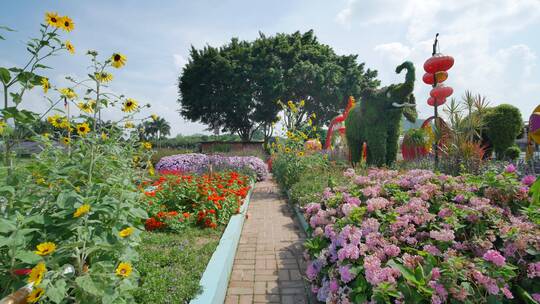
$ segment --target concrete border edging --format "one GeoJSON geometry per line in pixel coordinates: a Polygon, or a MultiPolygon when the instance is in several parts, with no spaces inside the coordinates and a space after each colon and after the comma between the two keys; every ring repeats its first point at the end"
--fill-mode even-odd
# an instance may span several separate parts
{"type": "Polygon", "coordinates": [[[289,204],[293,209],[298,221],[306,236],[309,236],[308,229],[309,231],[309,225],[304,217],[302,212],[297,204],[293,203],[290,196],[290,192],[288,191],[286,192],[287,200],[289,204]]]}
{"type": "Polygon", "coordinates": [[[219,243],[210,260],[203,274],[199,283],[203,289],[202,293],[189,302],[191,304],[219,304],[224,303],[228,286],[229,279],[232,271],[235,256],[238,245],[253,191],[255,187],[255,182],[253,182],[243,204],[240,209],[240,213],[232,216],[224,231],[219,243]]]}

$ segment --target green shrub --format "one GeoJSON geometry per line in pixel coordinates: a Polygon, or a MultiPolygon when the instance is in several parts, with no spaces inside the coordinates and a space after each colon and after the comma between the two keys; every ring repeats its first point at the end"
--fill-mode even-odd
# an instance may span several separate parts
{"type": "Polygon", "coordinates": [[[521,133],[523,126],[523,122],[520,110],[509,104],[502,104],[490,109],[485,116],[486,135],[487,135],[492,145],[498,159],[503,159],[505,150],[513,145],[517,136],[521,133]]]}
{"type": "Polygon", "coordinates": [[[504,153],[504,157],[509,160],[514,160],[518,159],[521,153],[521,148],[520,150],[519,146],[514,145],[506,149],[504,153]]]}
{"type": "Polygon", "coordinates": [[[295,153],[276,153],[272,163],[272,171],[274,177],[282,189],[286,190],[289,189],[300,180],[300,177],[303,172],[327,165],[326,157],[318,153],[310,155],[303,155],[295,153]]]}
{"type": "Polygon", "coordinates": [[[316,166],[302,172],[301,172],[299,180],[290,187],[290,197],[293,202],[303,206],[309,203],[319,201],[325,188],[329,187],[331,188],[336,185],[344,183],[345,179],[342,173],[345,168],[345,164],[337,164],[335,163],[328,166],[316,166]]]}

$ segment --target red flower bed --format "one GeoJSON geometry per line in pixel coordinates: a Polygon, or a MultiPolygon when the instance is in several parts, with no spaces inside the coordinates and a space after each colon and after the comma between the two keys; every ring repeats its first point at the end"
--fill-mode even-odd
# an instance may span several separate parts
{"type": "Polygon", "coordinates": [[[198,175],[184,174],[174,171],[160,172],[158,179],[143,183],[144,193],[147,199],[146,209],[150,217],[146,221],[145,226],[147,230],[169,230],[178,231],[189,225],[196,225],[206,228],[213,228],[227,224],[231,216],[239,212],[241,206],[250,189],[249,182],[249,177],[235,172],[214,173],[210,175],[198,175]]]}

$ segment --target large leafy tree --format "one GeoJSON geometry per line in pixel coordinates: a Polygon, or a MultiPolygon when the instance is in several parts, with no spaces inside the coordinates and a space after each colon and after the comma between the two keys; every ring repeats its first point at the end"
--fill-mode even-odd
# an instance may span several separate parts
{"type": "Polygon", "coordinates": [[[299,102],[304,99],[306,103],[305,112],[316,113],[318,125],[324,125],[345,108],[348,96],[359,96],[363,89],[378,87],[377,71],[365,70],[363,63],[359,64],[355,55],[342,56],[335,54],[332,48],[319,42],[311,30],[305,33],[279,34],[270,38],[261,33],[255,41],[249,42],[233,39],[227,45],[217,48],[208,46],[200,50],[192,47],[189,62],[185,67],[179,81],[181,115],[193,121],[199,121],[208,125],[210,129],[219,129],[240,135],[243,140],[249,140],[256,130],[262,132],[266,140],[271,135],[273,121],[274,123],[280,110],[276,100],[299,102]]]}

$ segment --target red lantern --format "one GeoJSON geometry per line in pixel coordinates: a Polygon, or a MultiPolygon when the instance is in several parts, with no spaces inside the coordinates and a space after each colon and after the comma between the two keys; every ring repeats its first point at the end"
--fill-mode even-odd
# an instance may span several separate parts
{"type": "Polygon", "coordinates": [[[433,85],[434,81],[434,78],[436,78],[437,83],[441,83],[445,81],[448,77],[448,73],[446,71],[442,71],[438,72],[434,73],[436,74],[429,73],[425,73],[423,76],[423,82],[429,85],[433,85]]]}
{"type": "Polygon", "coordinates": [[[454,90],[450,87],[449,87],[442,85],[437,85],[437,86],[433,88],[430,92],[430,96],[438,100],[442,100],[446,98],[451,95],[452,95],[453,91],[454,90]]]}
{"type": "Polygon", "coordinates": [[[428,73],[434,74],[434,73],[442,71],[446,71],[450,69],[453,65],[454,61],[453,57],[445,55],[439,54],[435,54],[435,55],[428,59],[424,64],[424,70],[428,73]]]}
{"type": "Polygon", "coordinates": [[[437,106],[443,105],[446,101],[446,98],[442,99],[436,99],[432,97],[429,97],[427,101],[428,105],[433,106],[435,105],[435,101],[437,100],[437,106]]]}

